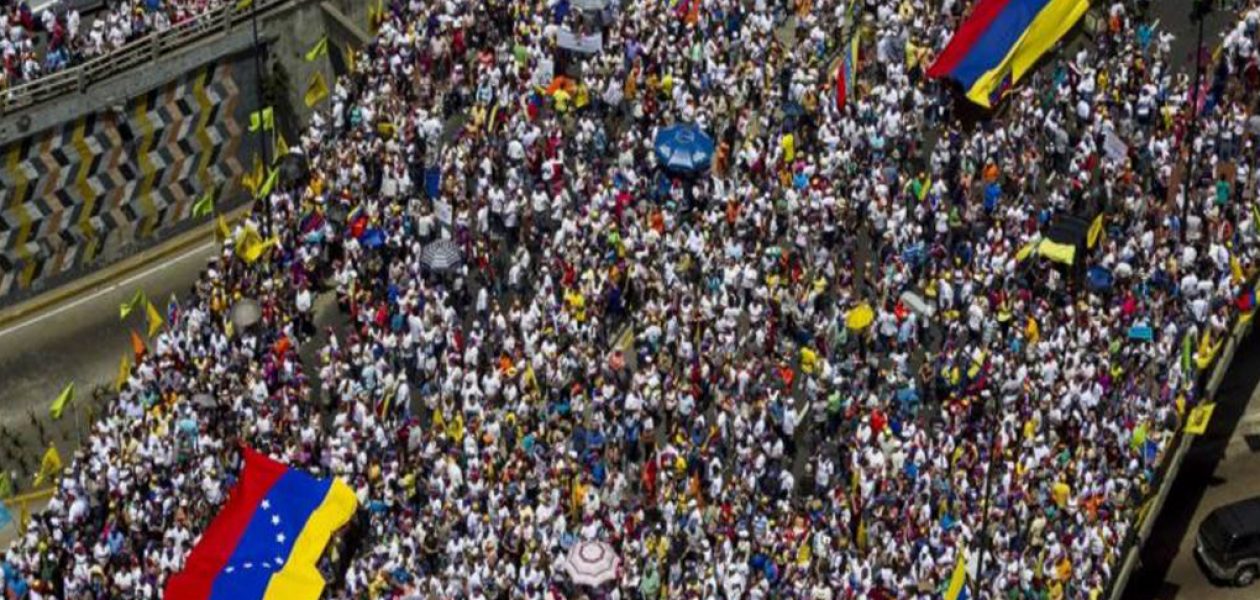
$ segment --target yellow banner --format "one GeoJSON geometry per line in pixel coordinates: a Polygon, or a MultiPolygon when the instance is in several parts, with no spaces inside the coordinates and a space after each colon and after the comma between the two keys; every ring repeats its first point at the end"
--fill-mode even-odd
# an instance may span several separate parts
{"type": "Polygon", "coordinates": [[[1212,416],[1214,411],[1215,403],[1207,403],[1196,407],[1191,411],[1185,429],[1185,433],[1196,435],[1200,435],[1204,434],[1212,416]]]}
{"type": "Polygon", "coordinates": [[[1074,264],[1076,247],[1072,245],[1058,243],[1048,239],[1042,241],[1038,248],[1039,254],[1051,260],[1069,265],[1074,264]]]}

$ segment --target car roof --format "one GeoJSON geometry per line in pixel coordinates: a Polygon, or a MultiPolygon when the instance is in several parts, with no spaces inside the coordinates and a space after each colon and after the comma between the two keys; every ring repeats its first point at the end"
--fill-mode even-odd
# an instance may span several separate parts
{"type": "Polygon", "coordinates": [[[1219,520],[1226,530],[1235,533],[1248,533],[1260,531],[1260,496],[1222,506],[1212,511],[1208,518],[1219,520]]]}

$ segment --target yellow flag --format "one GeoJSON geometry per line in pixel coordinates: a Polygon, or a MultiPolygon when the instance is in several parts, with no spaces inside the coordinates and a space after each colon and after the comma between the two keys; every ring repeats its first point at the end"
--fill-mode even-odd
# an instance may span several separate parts
{"type": "Polygon", "coordinates": [[[264,171],[264,166],[260,155],[255,152],[253,163],[253,168],[251,172],[242,175],[242,183],[253,195],[257,191],[262,184],[265,176],[264,171]]]}
{"type": "Polygon", "coordinates": [[[1040,242],[1039,239],[1028,243],[1019,250],[1016,255],[1016,260],[1021,262],[1029,257],[1037,248],[1040,242]]]}
{"type": "Polygon", "coordinates": [[[259,233],[252,227],[247,227],[245,231],[236,242],[236,252],[247,264],[251,264],[255,262],[269,249],[279,243],[278,237],[273,237],[264,241],[259,233]]]}
{"type": "Polygon", "coordinates": [[[224,216],[220,213],[217,220],[217,237],[219,237],[221,242],[225,241],[231,237],[231,230],[224,216]]]}
{"type": "Polygon", "coordinates": [[[265,131],[273,130],[274,126],[274,112],[273,107],[266,107],[260,110],[252,112],[250,116],[250,121],[249,132],[257,132],[260,128],[265,131]]]}
{"type": "Polygon", "coordinates": [[[1192,410],[1186,424],[1185,433],[1199,435],[1204,434],[1209,423],[1215,407],[1215,403],[1207,403],[1196,407],[1192,410]]]}
{"type": "Polygon", "coordinates": [[[1054,261],[1069,265],[1074,264],[1076,247],[1070,244],[1063,244],[1047,239],[1042,241],[1038,248],[1038,253],[1042,256],[1054,261]]]}
{"type": "Polygon", "coordinates": [[[63,466],[59,453],[54,445],[50,445],[43,456],[39,472],[36,476],[34,485],[38,486],[61,470],[63,466]]]}
{"type": "Polygon", "coordinates": [[[962,593],[966,583],[967,575],[966,570],[967,558],[965,550],[960,549],[957,561],[951,576],[949,585],[944,595],[944,600],[956,600],[962,593]]]}
{"type": "Polygon", "coordinates": [[[524,374],[525,382],[529,385],[537,392],[539,388],[535,371],[531,363],[529,364],[526,369],[524,374]]]}
{"type": "Polygon", "coordinates": [[[248,249],[257,244],[261,244],[261,236],[257,230],[251,225],[247,224],[238,236],[235,242],[235,252],[239,255],[244,255],[248,249]]]}
{"type": "Polygon", "coordinates": [[[1199,370],[1203,370],[1209,367],[1226,339],[1223,338],[1215,343],[1211,343],[1211,338],[1210,331],[1204,331],[1200,339],[1200,345],[1194,357],[1195,363],[1199,370]]]}
{"type": "Polygon", "coordinates": [[[316,60],[320,57],[326,55],[328,51],[328,38],[325,34],[305,55],[306,62],[312,62],[316,60]]]}
{"type": "Polygon", "coordinates": [[[164,321],[160,313],[151,301],[146,304],[147,305],[148,337],[152,338],[162,326],[164,321]]]}
{"type": "Polygon", "coordinates": [[[278,180],[279,173],[278,169],[270,169],[268,174],[261,187],[257,192],[256,199],[261,199],[267,197],[271,192],[278,180]]]}
{"type": "Polygon", "coordinates": [[[118,373],[115,382],[115,390],[120,391],[127,380],[130,373],[130,361],[128,356],[124,354],[121,359],[118,373]]]}
{"type": "Polygon", "coordinates": [[[304,96],[304,102],[308,108],[312,108],[319,102],[328,96],[329,92],[326,82],[322,73],[317,71],[312,78],[308,86],[304,96]]]}
{"type": "Polygon", "coordinates": [[[73,400],[75,383],[71,381],[63,390],[50,406],[50,413],[53,419],[59,419],[66,405],[73,400]]]}
{"type": "Polygon", "coordinates": [[[1095,246],[1102,233],[1104,219],[1103,214],[1099,214],[1094,220],[1089,229],[1087,235],[1087,247],[1092,248],[1095,246]]]}
{"type": "Polygon", "coordinates": [[[213,213],[214,205],[214,192],[211,190],[205,193],[202,197],[195,202],[192,208],[191,215],[194,218],[208,216],[213,213]]]}
{"type": "Polygon", "coordinates": [[[238,0],[236,6],[236,10],[239,11],[246,9],[252,6],[254,0],[238,0]]]}
{"type": "Polygon", "coordinates": [[[274,146],[277,151],[273,160],[273,164],[278,163],[283,158],[289,154],[289,148],[287,143],[283,136],[277,128],[275,131],[276,132],[274,146]]]}
{"type": "Polygon", "coordinates": [[[120,320],[125,319],[129,314],[147,300],[146,299],[143,290],[137,290],[130,300],[120,305],[120,320]]]}

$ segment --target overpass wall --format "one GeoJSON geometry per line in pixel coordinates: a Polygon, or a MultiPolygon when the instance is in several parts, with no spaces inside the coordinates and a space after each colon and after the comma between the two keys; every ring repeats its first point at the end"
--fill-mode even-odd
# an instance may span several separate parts
{"type": "Polygon", "coordinates": [[[362,45],[367,27],[367,3],[350,0],[261,0],[258,16],[259,48],[263,54],[261,78],[256,67],[252,15],[224,12],[206,21],[204,28],[178,34],[194,42],[171,49],[172,40],[137,41],[122,60],[144,59],[142,64],[96,81],[90,79],[102,66],[86,69],[78,90],[53,95],[0,115],[0,307],[32,297],[203,223],[212,217],[192,218],[193,204],[206,193],[214,193],[218,210],[225,211],[251,201],[240,180],[266,145],[273,156],[271,136],[248,132],[250,114],[264,102],[275,104],[279,124],[291,146],[313,112],[301,100],[314,73],[322,72],[331,88],[334,79],[329,56],[307,61],[304,54],[326,34],[333,50],[362,45]],[[361,28],[347,36],[347,26],[361,28]]]}

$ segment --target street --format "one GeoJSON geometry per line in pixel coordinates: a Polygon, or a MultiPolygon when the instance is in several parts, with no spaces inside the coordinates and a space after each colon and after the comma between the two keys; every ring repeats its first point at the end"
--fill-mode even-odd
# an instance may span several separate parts
{"type": "Polygon", "coordinates": [[[56,443],[64,460],[68,462],[77,442],[75,434],[76,419],[85,432],[89,426],[88,411],[94,387],[111,384],[117,376],[121,357],[131,353],[129,329],[145,334],[144,308],[137,309],[125,321],[119,320],[119,305],[131,298],[137,290],[143,290],[162,314],[172,293],[185,294],[214,251],[216,244],[212,241],[196,246],[159,264],[148,266],[138,272],[39,314],[0,328],[0,380],[4,381],[3,393],[4,411],[0,412],[0,469],[19,476],[14,479],[20,489],[27,488],[48,440],[56,443]],[[75,382],[75,400],[65,411],[61,420],[54,422],[49,415],[49,406],[69,382],[75,382]],[[41,442],[41,429],[47,434],[41,442]]]}

